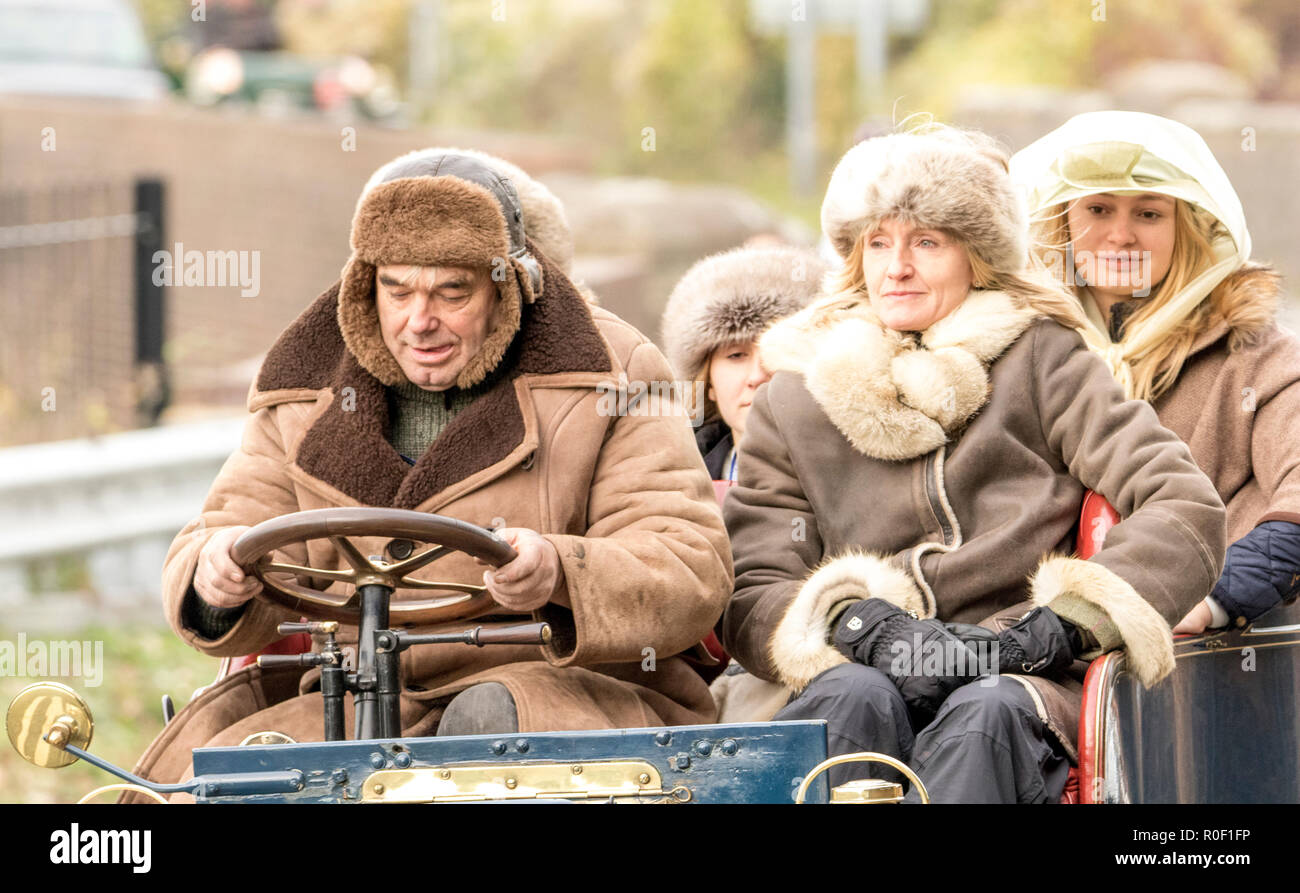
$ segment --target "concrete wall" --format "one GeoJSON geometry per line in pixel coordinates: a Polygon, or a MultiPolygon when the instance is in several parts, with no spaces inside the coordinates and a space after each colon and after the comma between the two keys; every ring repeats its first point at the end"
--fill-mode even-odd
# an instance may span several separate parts
{"type": "MultiPolygon", "coordinates": [[[[167,182],[167,244],[182,242],[186,250],[260,252],[260,294],[244,298],[239,287],[170,288],[166,301],[167,350],[177,401],[203,396],[228,366],[265,350],[278,332],[337,277],[349,254],[348,233],[356,197],[372,170],[398,154],[427,145],[471,144],[537,171],[586,167],[585,153],[557,142],[481,133],[401,132],[359,125],[351,144],[341,125],[323,119],[273,120],[238,110],[202,111],[170,103],[145,106],[5,99],[0,107],[0,192],[9,197],[0,224],[83,218],[130,211],[130,181],[135,176],[156,176],[167,182]],[[91,203],[81,187],[90,184],[111,197],[91,203]],[[72,201],[57,202],[47,197],[54,187],[72,194],[72,201]]],[[[0,301],[7,310],[29,307],[22,324],[4,327],[3,377],[13,418],[26,422],[26,435],[9,424],[0,443],[77,436],[130,426],[133,398],[130,240],[122,239],[0,252],[0,301]],[[39,412],[41,388],[57,385],[57,412],[39,412]],[[102,263],[91,265],[88,254],[108,252],[102,263]],[[93,354],[95,363],[73,361],[93,354]]]]}
{"type": "MultiPolygon", "coordinates": [[[[587,280],[608,307],[654,337],[669,289],[689,264],[705,254],[734,246],[756,232],[780,229],[784,224],[751,199],[733,190],[592,177],[587,152],[579,143],[488,132],[397,131],[359,125],[352,140],[340,124],[319,118],[275,120],[238,110],[200,110],[173,103],[145,106],[1,99],[0,104],[0,226],[130,213],[131,178],[154,175],[167,182],[167,246],[180,242],[186,251],[259,251],[260,294],[244,297],[237,286],[172,287],[168,290],[166,357],[170,365],[175,419],[205,408],[240,408],[261,353],[308,303],[335,281],[348,257],[349,227],[357,195],[374,168],[404,152],[429,145],[464,145],[506,157],[545,182],[553,181],[573,223],[578,249],[577,275],[587,280]]],[[[124,235],[52,246],[0,250],[0,298],[8,324],[0,330],[0,445],[91,435],[132,427],[137,389],[132,363],[131,238],[124,235]],[[56,411],[41,406],[47,386],[56,389],[56,411]]]]}

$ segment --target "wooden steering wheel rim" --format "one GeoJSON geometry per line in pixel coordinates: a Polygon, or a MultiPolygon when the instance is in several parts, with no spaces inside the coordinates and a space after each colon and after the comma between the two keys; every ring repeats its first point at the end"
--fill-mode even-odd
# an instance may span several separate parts
{"type": "MultiPolygon", "coordinates": [[[[244,532],[230,548],[235,562],[255,575],[264,584],[260,599],[318,619],[355,623],[361,614],[356,592],[344,599],[269,575],[278,572],[270,555],[276,548],[313,539],[371,536],[402,538],[442,547],[446,552],[459,551],[498,567],[514,559],[514,549],[489,530],[449,517],[400,509],[368,507],[339,507],[303,511],[269,519],[244,532]]],[[[494,603],[482,586],[454,584],[448,587],[461,590],[458,595],[392,603],[390,613],[394,622],[425,623],[466,618],[481,613],[494,603]]],[[[399,589],[405,574],[394,575],[385,572],[400,568],[403,562],[373,564],[354,547],[344,557],[354,566],[345,571],[301,567],[301,575],[316,575],[357,586],[377,582],[399,589]]]]}

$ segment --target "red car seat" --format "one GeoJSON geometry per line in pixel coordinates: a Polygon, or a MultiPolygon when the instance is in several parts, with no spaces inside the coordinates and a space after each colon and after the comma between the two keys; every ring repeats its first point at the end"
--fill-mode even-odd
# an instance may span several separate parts
{"type": "MultiPolygon", "coordinates": [[[[1112,662],[1106,655],[1092,662],[1085,678],[1078,734],[1079,766],[1071,768],[1060,803],[1097,803],[1099,770],[1095,764],[1096,746],[1100,723],[1099,702],[1103,678],[1112,662]]],[[[1089,559],[1101,549],[1107,532],[1121,520],[1118,513],[1102,496],[1089,489],[1083,499],[1076,545],[1077,558],[1089,559]]]]}

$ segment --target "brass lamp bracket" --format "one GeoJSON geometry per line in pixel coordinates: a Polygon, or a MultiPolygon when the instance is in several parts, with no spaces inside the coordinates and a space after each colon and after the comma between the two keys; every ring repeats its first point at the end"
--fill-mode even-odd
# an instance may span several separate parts
{"type": "Polygon", "coordinates": [[[691,798],[690,789],[680,785],[665,792],[660,772],[649,762],[638,760],[611,761],[480,763],[377,771],[368,776],[362,786],[362,802],[414,803],[536,799],[602,799],[632,797],[665,797],[672,802],[685,802],[691,798]]]}
{"type": "MultiPolygon", "coordinates": [[[[872,762],[883,763],[896,769],[912,782],[923,804],[930,803],[929,794],[923,783],[910,767],[889,755],[872,752],[862,752],[833,757],[818,764],[805,777],[797,791],[795,800],[796,804],[803,803],[809,788],[818,775],[834,766],[858,762],[872,762]]],[[[874,779],[857,782],[851,782],[836,787],[831,793],[831,802],[849,802],[866,803],[897,802],[902,799],[901,785],[874,779]]]]}

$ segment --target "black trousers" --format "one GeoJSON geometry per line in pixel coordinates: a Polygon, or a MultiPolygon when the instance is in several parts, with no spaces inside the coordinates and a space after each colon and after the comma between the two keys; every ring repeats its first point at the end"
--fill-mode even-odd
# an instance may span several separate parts
{"type": "MultiPolygon", "coordinates": [[[[1064,790],[1070,761],[1047,734],[1024,685],[1011,678],[987,677],[957,689],[943,704],[933,721],[914,736],[904,700],[884,672],[851,662],[822,673],[776,715],[776,720],[823,719],[828,723],[828,749],[831,756],[862,751],[882,752],[904,761],[918,774],[935,803],[1018,803],[1056,802],[1064,790]]],[[[832,787],[852,779],[871,777],[906,782],[898,773],[882,764],[861,764],[834,767],[828,774],[832,787]]],[[[920,802],[916,791],[909,791],[906,802],[920,802]]]]}

